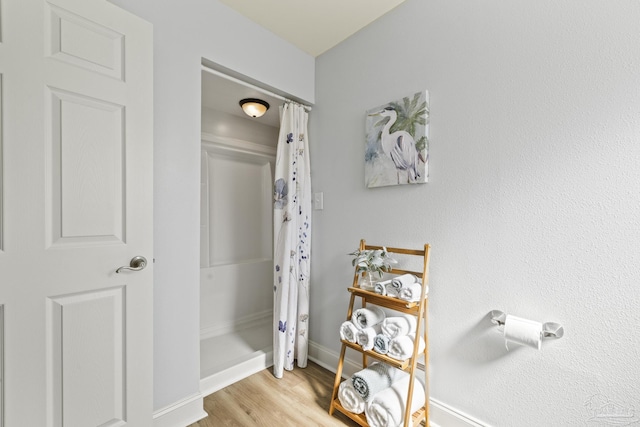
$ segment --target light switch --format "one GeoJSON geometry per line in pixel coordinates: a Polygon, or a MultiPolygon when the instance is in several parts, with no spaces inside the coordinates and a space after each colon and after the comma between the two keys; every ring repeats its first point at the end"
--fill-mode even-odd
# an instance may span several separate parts
{"type": "Polygon", "coordinates": [[[316,192],[318,193],[314,193],[314,210],[323,210],[323,192],[316,192]]]}

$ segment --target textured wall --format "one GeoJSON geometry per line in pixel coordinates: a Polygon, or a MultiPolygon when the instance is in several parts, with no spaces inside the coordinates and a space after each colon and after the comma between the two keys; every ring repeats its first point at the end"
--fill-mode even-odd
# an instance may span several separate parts
{"type": "Polygon", "coordinates": [[[640,249],[640,3],[636,0],[501,1],[437,0],[410,0],[316,60],[316,102],[311,119],[313,191],[324,191],[324,211],[314,211],[313,285],[310,340],[338,351],[337,330],[348,304],[347,286],[352,273],[348,254],[362,237],[375,244],[416,247],[432,243],[430,322],[431,396],[492,426],[556,426],[585,425],[607,400],[625,409],[640,408],[640,249]],[[369,189],[364,188],[364,113],[367,109],[424,89],[431,91],[430,183],[423,185],[369,189]],[[524,347],[507,353],[500,335],[485,316],[492,308],[540,321],[559,321],[565,326],[566,336],[558,341],[545,341],[541,352],[524,347]]]}

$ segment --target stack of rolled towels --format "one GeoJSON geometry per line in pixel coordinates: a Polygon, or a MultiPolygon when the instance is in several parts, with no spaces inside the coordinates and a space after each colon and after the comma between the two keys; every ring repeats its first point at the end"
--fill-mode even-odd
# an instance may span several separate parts
{"type": "MultiPolygon", "coordinates": [[[[380,353],[397,360],[406,360],[412,356],[415,348],[415,342],[417,321],[415,316],[404,314],[396,316],[387,317],[383,320],[380,326],[380,333],[374,337],[373,351],[380,353]]],[[[425,345],[424,339],[421,335],[418,339],[418,353],[423,352],[425,345]]]]}
{"type": "Polygon", "coordinates": [[[381,333],[381,325],[386,316],[383,310],[375,305],[370,307],[362,308],[353,311],[351,319],[342,323],[339,331],[341,339],[353,343],[357,343],[365,350],[372,350],[374,345],[374,338],[381,333]]]}
{"type": "MultiPolygon", "coordinates": [[[[382,309],[376,306],[354,310],[351,319],[342,323],[339,330],[340,338],[345,341],[360,345],[364,351],[371,350],[397,360],[405,360],[411,357],[414,353],[417,321],[415,316],[404,314],[387,317],[382,309]]],[[[418,353],[424,352],[425,344],[424,340],[421,335],[418,339],[418,353]]]]}
{"type": "MultiPolygon", "coordinates": [[[[390,279],[378,282],[374,284],[374,292],[386,296],[397,298],[411,302],[416,302],[420,300],[422,289],[422,285],[417,277],[412,274],[403,274],[390,279]]],[[[425,289],[425,296],[428,291],[428,289],[425,289]]]]}
{"type": "MultiPolygon", "coordinates": [[[[410,378],[409,374],[382,362],[372,364],[366,368],[356,373],[350,378],[341,383],[338,392],[338,397],[341,404],[346,410],[356,414],[365,413],[368,423],[372,427],[397,427],[402,425],[405,414],[410,378]]],[[[409,410],[413,413],[426,404],[424,380],[420,375],[416,375],[413,389],[411,406],[409,410]]]]}

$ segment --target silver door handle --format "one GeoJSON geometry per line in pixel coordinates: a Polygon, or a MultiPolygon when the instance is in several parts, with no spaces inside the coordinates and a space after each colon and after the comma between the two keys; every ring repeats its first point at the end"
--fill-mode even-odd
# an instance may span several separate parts
{"type": "Polygon", "coordinates": [[[125,266],[119,267],[116,271],[116,273],[120,273],[123,270],[139,271],[145,268],[147,264],[147,259],[142,256],[136,256],[131,259],[130,264],[129,266],[125,266]]]}

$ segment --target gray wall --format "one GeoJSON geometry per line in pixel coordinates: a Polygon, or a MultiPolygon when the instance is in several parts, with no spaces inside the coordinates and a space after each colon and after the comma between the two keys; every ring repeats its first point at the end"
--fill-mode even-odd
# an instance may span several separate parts
{"type": "Polygon", "coordinates": [[[154,242],[155,260],[154,299],[154,406],[157,410],[199,393],[199,245],[201,104],[200,99],[200,63],[204,58],[306,101],[313,103],[314,59],[215,0],[166,2],[116,0],[112,1],[154,24],[154,187],[154,242]]]}
{"type": "Polygon", "coordinates": [[[640,253],[637,243],[640,239],[640,2],[631,0],[506,1],[410,0],[316,60],[316,104],[312,112],[310,140],[314,191],[324,191],[324,211],[314,211],[314,226],[310,340],[338,352],[337,330],[347,308],[351,270],[349,253],[363,237],[371,243],[413,247],[432,243],[430,309],[431,397],[489,424],[499,426],[558,426],[583,425],[598,412],[597,405],[608,400],[625,408],[640,407],[640,291],[640,253]],[[364,188],[364,132],[365,110],[425,89],[431,92],[430,183],[423,185],[369,189],[364,188]],[[507,352],[500,334],[486,316],[493,309],[540,321],[563,322],[567,334],[559,341],[545,341],[540,352],[524,347],[507,352]]]}

